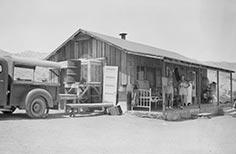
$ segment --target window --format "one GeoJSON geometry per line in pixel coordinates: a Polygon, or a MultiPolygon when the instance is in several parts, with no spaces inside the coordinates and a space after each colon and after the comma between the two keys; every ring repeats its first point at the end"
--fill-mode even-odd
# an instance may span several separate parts
{"type": "Polygon", "coordinates": [[[2,71],[2,65],[0,65],[0,74],[2,71]]]}

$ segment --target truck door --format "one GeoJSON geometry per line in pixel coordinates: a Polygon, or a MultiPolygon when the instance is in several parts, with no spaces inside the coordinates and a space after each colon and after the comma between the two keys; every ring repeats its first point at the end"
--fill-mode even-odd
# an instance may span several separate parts
{"type": "Polygon", "coordinates": [[[8,67],[7,62],[4,58],[0,57],[0,108],[5,106],[6,104],[7,94],[6,96],[7,91],[8,77],[8,67]]]}

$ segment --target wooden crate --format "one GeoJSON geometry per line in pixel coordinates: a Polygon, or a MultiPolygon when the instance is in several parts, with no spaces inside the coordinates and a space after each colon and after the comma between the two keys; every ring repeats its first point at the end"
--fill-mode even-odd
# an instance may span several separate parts
{"type": "Polygon", "coordinates": [[[103,62],[102,60],[92,59],[81,59],[81,77],[85,79],[88,82],[102,82],[103,70],[103,62]]]}

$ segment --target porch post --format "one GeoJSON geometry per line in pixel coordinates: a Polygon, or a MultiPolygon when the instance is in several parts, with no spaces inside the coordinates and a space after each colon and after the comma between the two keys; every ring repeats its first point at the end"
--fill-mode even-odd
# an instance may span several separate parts
{"type": "Polygon", "coordinates": [[[219,71],[217,69],[217,107],[219,104],[219,71]]]}
{"type": "MultiPolygon", "coordinates": [[[[163,79],[162,81],[162,95],[163,99],[162,108],[164,118],[166,118],[165,115],[166,115],[165,111],[166,113],[165,100],[165,91],[163,85],[163,79]]],[[[165,77],[165,62],[163,59],[162,64],[162,78],[165,77]]]]}
{"type": "Polygon", "coordinates": [[[199,67],[198,72],[198,80],[197,84],[198,82],[197,89],[197,96],[198,106],[200,110],[201,98],[201,83],[202,85],[201,78],[201,70],[199,67]]]}
{"type": "Polygon", "coordinates": [[[233,103],[233,92],[232,79],[232,72],[230,72],[230,96],[231,100],[230,98],[232,105],[233,103]]]}

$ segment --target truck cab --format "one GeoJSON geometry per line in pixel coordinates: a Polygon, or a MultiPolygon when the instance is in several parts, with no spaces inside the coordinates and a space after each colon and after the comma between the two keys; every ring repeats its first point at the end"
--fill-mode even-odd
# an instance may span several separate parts
{"type": "Polygon", "coordinates": [[[55,62],[51,62],[44,60],[29,59],[25,58],[10,56],[0,56],[0,110],[5,114],[9,114],[13,113],[16,108],[22,109],[26,110],[27,115],[32,118],[43,118],[47,116],[49,109],[57,109],[59,100],[59,83],[58,78],[59,73],[54,70],[60,70],[60,65],[55,62]]]}

